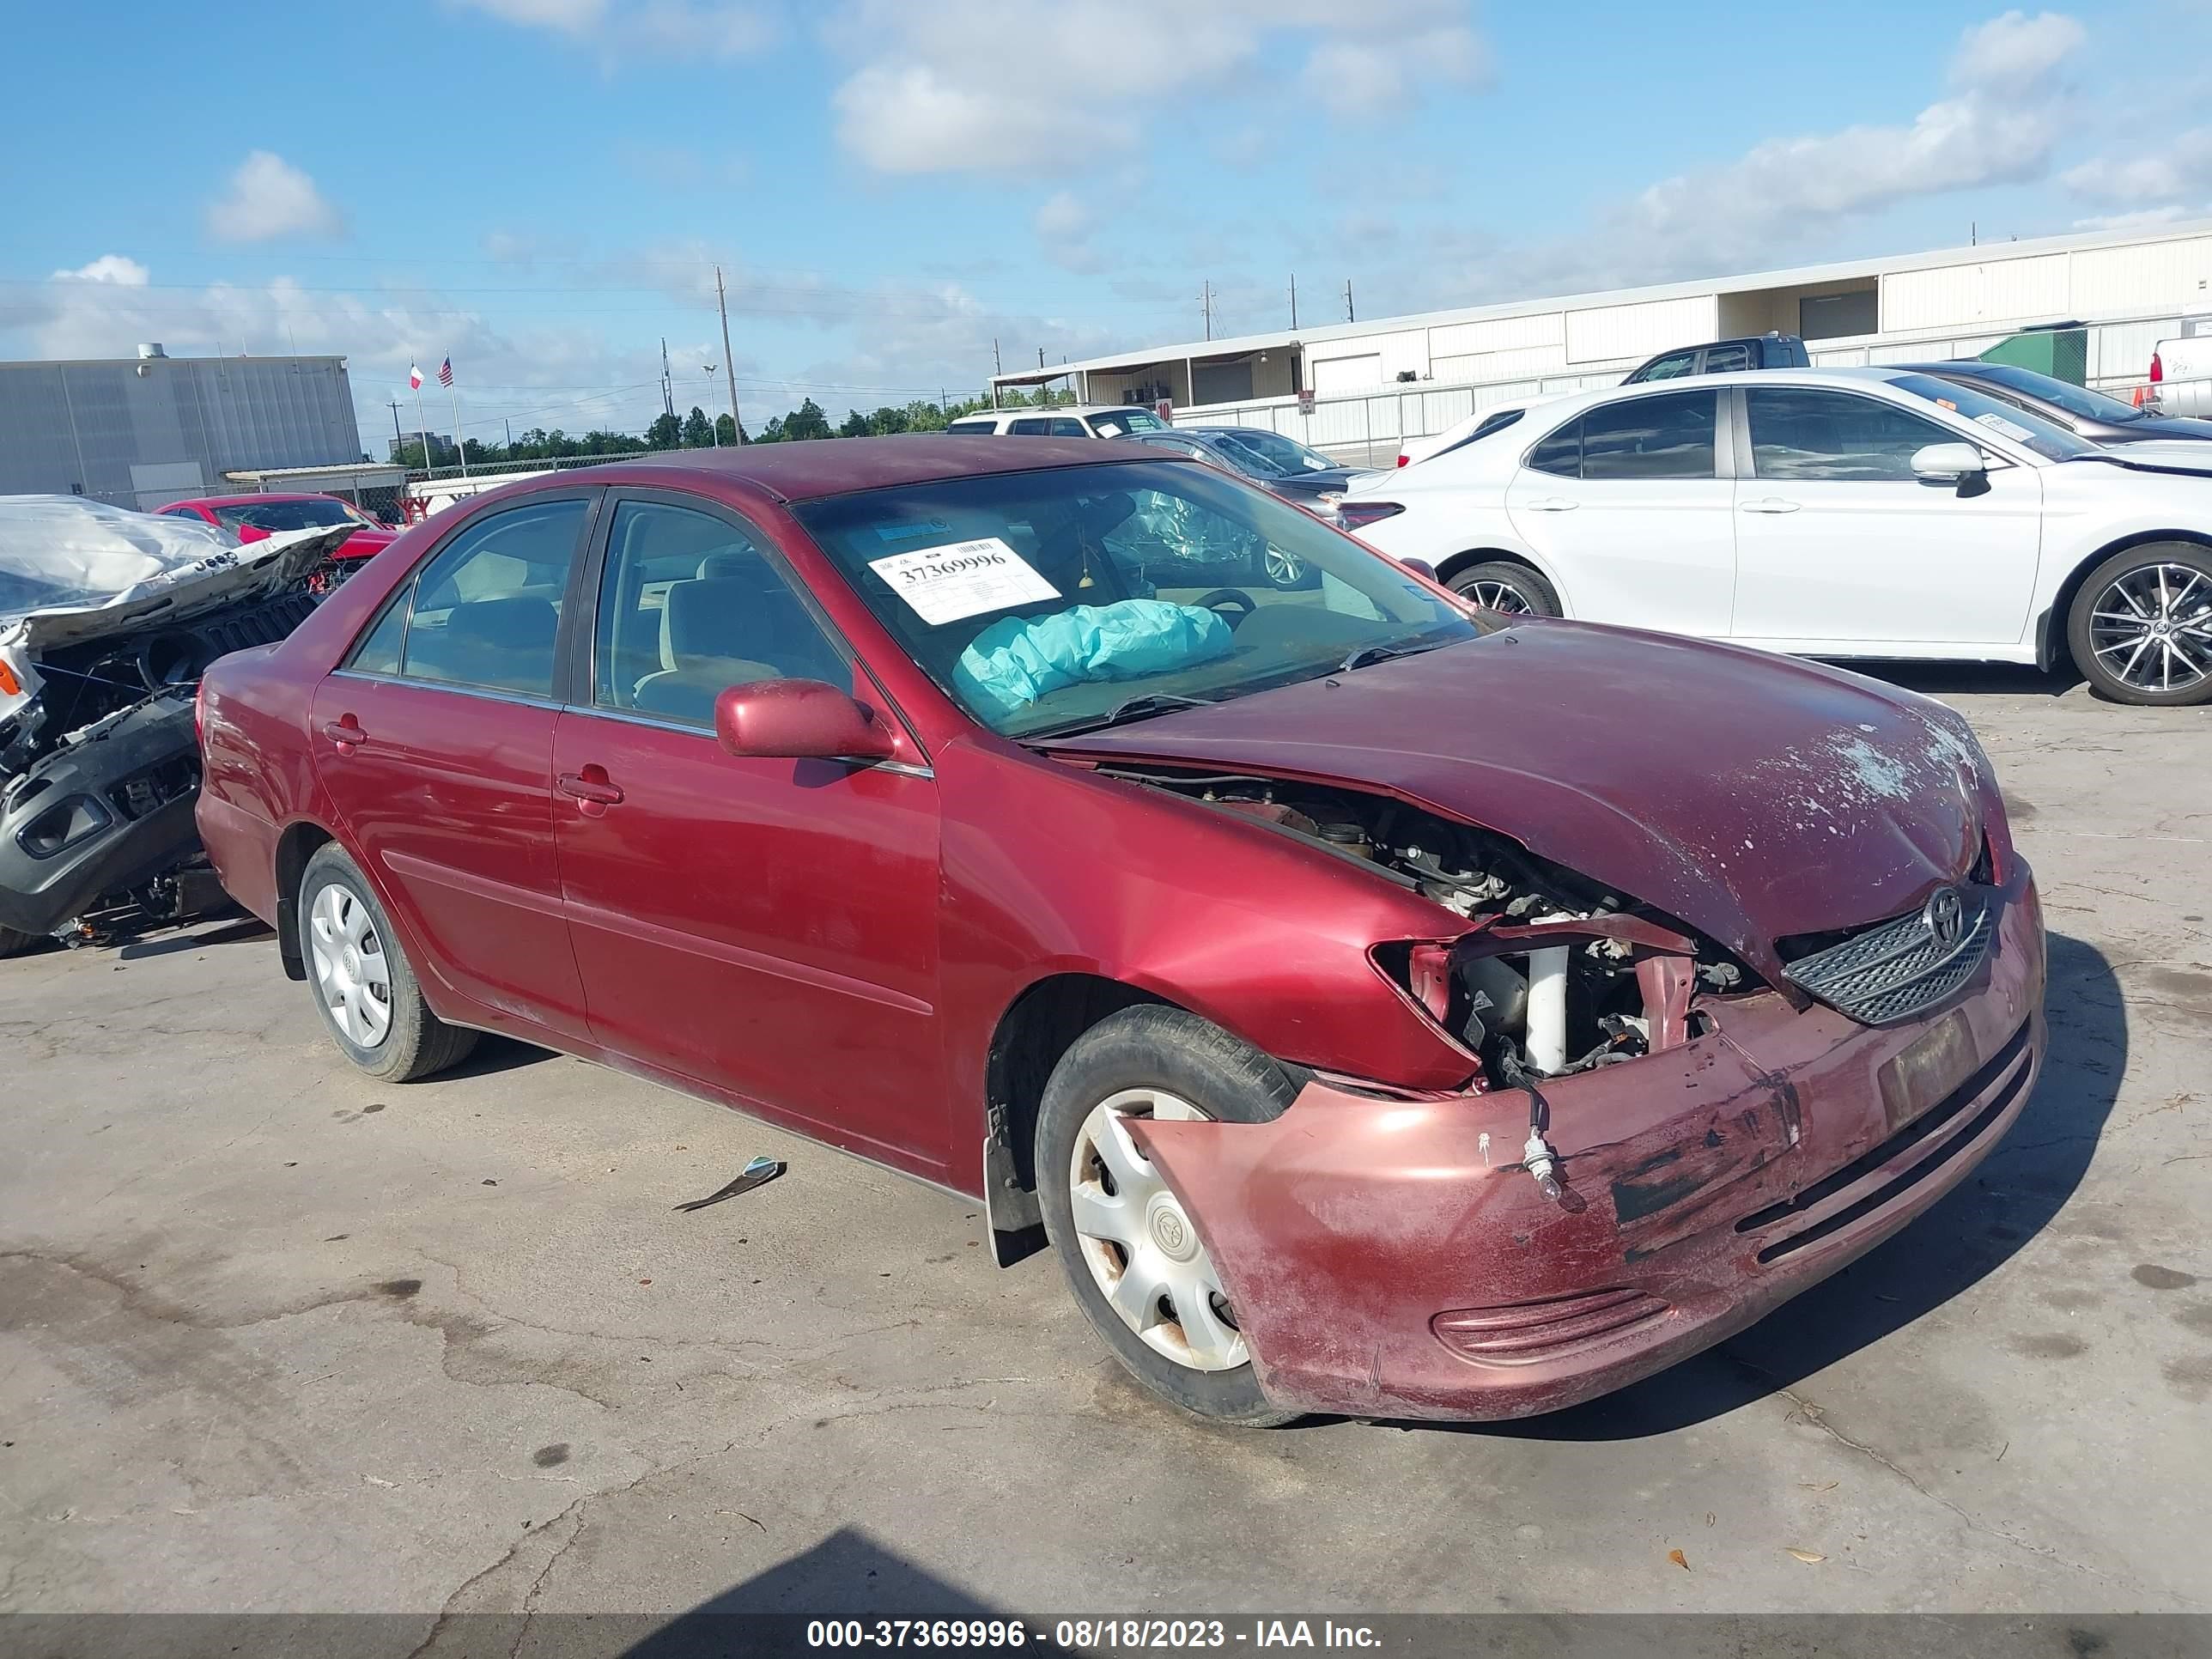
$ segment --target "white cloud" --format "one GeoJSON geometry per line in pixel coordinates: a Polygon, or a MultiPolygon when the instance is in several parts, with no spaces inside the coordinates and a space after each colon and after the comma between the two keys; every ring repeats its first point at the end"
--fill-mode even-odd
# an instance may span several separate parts
{"type": "Polygon", "coordinates": [[[148,268],[125,256],[108,254],[100,257],[74,270],[58,270],[52,273],[52,280],[58,282],[96,282],[130,287],[145,287],[150,279],[148,268]]]}
{"type": "Polygon", "coordinates": [[[2083,39],[2081,26],[2068,16],[2009,12],[1965,32],[1950,63],[1951,94],[1924,107],[1907,125],[1856,126],[1835,132],[1766,141],[1726,164],[1663,179],[1604,216],[1598,242],[1638,267],[1634,280],[1658,280],[1692,269],[1722,269],[1774,258],[1837,222],[1917,198],[2033,180],[2047,173],[2055,146],[2068,130],[2068,96],[2062,70],[2083,39]]]}
{"type": "Polygon", "coordinates": [[[1279,38],[1313,39],[1304,68],[1305,86],[1334,113],[1352,118],[1404,106],[1426,82],[1473,79],[1485,54],[1467,21],[1468,0],[1372,0],[1355,10],[1319,0],[1215,0],[1202,7],[1125,3],[1125,0],[854,0],[825,31],[831,43],[859,64],[831,95],[838,142],[870,169],[896,175],[959,171],[1043,173],[1078,170],[1136,147],[1152,125],[1132,109],[1128,88],[1139,88],[1152,107],[1203,92],[1218,100],[1239,95],[1237,75],[1279,38]],[[1395,43],[1392,52],[1365,44],[1378,36],[1395,43]]]}
{"type": "Polygon", "coordinates": [[[2072,228],[2086,232],[2124,232],[2150,230],[2201,218],[2212,217],[2212,207],[2179,204],[2159,207],[2094,216],[2075,221],[2072,228]]]}
{"type": "Polygon", "coordinates": [[[2212,128],[2197,128],[2172,136],[2160,135],[2154,143],[2121,157],[2098,157],[2062,173],[2062,182],[2077,195],[2100,203],[2142,204],[2161,204],[2202,197],[2212,190],[2212,128]]]}
{"type": "Polygon", "coordinates": [[[228,192],[206,210],[208,231],[221,240],[240,242],[260,241],[295,236],[332,237],[343,234],[343,222],[337,210],[320,194],[310,175],[268,150],[252,151],[231,177],[228,192]]]}
{"type": "Polygon", "coordinates": [[[449,0],[518,27],[538,28],[617,52],[630,47],[669,54],[732,58],[757,52],[776,38],[776,26],[761,7],[746,0],[449,0]]]}
{"type": "Polygon", "coordinates": [[[1327,39],[1314,46],[1303,74],[1304,87],[1331,114],[1343,120],[1378,117],[1401,108],[1418,94],[1417,81],[1425,79],[1463,86],[1474,85],[1488,73],[1488,52],[1470,27],[1455,23],[1408,35],[1399,33],[1382,40],[1327,39]]]}
{"type": "Polygon", "coordinates": [[[1106,260],[1091,241],[1098,222],[1094,212],[1073,193],[1062,190],[1049,197],[1038,209],[1033,219],[1034,231],[1046,258],[1060,268],[1079,274],[1092,274],[1105,268],[1106,260]]]}

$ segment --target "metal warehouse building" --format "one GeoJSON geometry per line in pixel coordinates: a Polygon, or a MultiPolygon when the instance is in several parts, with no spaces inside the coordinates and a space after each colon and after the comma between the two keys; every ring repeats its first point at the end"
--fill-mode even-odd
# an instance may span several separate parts
{"type": "Polygon", "coordinates": [[[1162,346],[997,377],[994,386],[1029,386],[1067,378],[1084,403],[1172,403],[1178,424],[1215,420],[1272,428],[1338,452],[1394,450],[1400,438],[1437,433],[1482,407],[1610,385],[1644,358],[1677,346],[1772,330],[1802,336],[1816,364],[1856,365],[1976,355],[2015,331],[2062,321],[2084,325],[2087,384],[2124,391],[2142,382],[2154,340],[2177,332],[2183,314],[2212,308],[2212,222],[2146,232],[2060,237],[1832,264],[1711,280],[1563,296],[1162,346]]]}
{"type": "Polygon", "coordinates": [[[149,508],[184,497],[231,489],[227,471],[358,463],[363,458],[345,359],[338,356],[169,358],[159,345],[148,344],[132,359],[0,363],[0,493],[78,494],[127,507],[149,508]]]}

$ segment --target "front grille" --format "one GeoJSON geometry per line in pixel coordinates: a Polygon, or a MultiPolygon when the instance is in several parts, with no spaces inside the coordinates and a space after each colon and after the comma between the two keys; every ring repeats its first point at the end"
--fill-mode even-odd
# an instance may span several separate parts
{"type": "Polygon", "coordinates": [[[2014,1103],[2032,1069],[2029,1055],[2030,1025],[2025,1022],[1990,1059],[1942,1100],[1871,1150],[1783,1201],[1742,1218],[1734,1224],[1738,1233],[1759,1231],[1802,1214],[1887,1165],[1914,1146],[1930,1139],[2009,1073],[2009,1078],[1975,1116],[1929,1157],[1896,1176],[1881,1188],[1801,1231],[1777,1239],[1758,1251],[1757,1260],[1764,1265],[1817,1243],[1892,1202],[1935,1173],[1975,1141],[2014,1103]]]}
{"type": "Polygon", "coordinates": [[[1962,908],[1959,936],[1948,945],[1938,939],[1924,910],[1875,925],[1826,948],[1784,963],[1784,975],[1808,994],[1863,1024],[1881,1025],[1918,1016],[1958,990],[1982,963],[1996,935],[1995,906],[1989,889],[1967,885],[1957,890],[1962,908]]]}
{"type": "Polygon", "coordinates": [[[314,611],[316,600],[310,593],[288,593],[254,607],[223,613],[191,626],[191,631],[206,643],[209,657],[283,641],[314,611]]]}
{"type": "Polygon", "coordinates": [[[1462,1357],[1493,1363],[1525,1364],[1552,1358],[1664,1316],[1669,1304],[1657,1297],[1632,1288],[1619,1288],[1493,1309],[1454,1310],[1434,1316],[1432,1331],[1447,1347],[1462,1357]]]}

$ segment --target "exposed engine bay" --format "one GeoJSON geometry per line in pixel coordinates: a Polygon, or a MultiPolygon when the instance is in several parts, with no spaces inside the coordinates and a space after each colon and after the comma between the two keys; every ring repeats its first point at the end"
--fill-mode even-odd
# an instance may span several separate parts
{"type": "Polygon", "coordinates": [[[1686,1041],[1703,1026],[1693,997],[1753,988],[1749,971],[1726,951],[1650,907],[1537,856],[1510,839],[1393,799],[1346,788],[1263,778],[1110,764],[1101,774],[1159,787],[1314,842],[1429,899],[1468,924],[1459,937],[1378,945],[1376,960],[1447,1034],[1481,1062],[1478,1085],[1511,1089],[1624,1061],[1686,1041]]]}
{"type": "Polygon", "coordinates": [[[106,942],[139,927],[185,920],[222,900],[201,854],[193,816],[200,775],[193,702],[201,674],[224,653],[284,639],[316,606],[310,575],[350,530],[343,528],[267,539],[241,551],[210,528],[69,498],[0,498],[0,954],[13,954],[52,934],[72,944],[106,942]]]}

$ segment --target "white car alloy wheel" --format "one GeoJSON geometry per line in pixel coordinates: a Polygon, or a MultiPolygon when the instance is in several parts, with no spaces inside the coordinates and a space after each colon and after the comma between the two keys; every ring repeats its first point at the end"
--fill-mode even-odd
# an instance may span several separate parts
{"type": "Polygon", "coordinates": [[[392,976],[381,939],[368,908],[349,888],[334,882],[322,887],[310,905],[309,945],[317,991],[338,1031],[361,1049],[374,1050],[385,1042],[392,1026],[392,976]]]}
{"type": "Polygon", "coordinates": [[[1264,554],[1263,565],[1266,576],[1273,585],[1285,588],[1296,586],[1304,580],[1306,571],[1305,562],[1296,555],[1270,544],[1264,554]]]}
{"type": "Polygon", "coordinates": [[[2123,684],[2145,692],[2166,693],[2191,689],[2212,674],[2212,580],[2186,565],[2160,561],[2124,570],[2106,585],[2091,611],[2091,645],[2101,664],[2123,684]]]}
{"type": "Polygon", "coordinates": [[[1482,579],[1462,591],[1478,605],[1492,612],[1510,615],[1531,613],[1534,608],[1525,594],[1510,582],[1494,579],[1482,579]]]}
{"type": "Polygon", "coordinates": [[[1200,1371],[1226,1371],[1247,1364],[1249,1355],[1215,1270],[1187,1213],[1155,1168],[1137,1147],[1127,1126],[1131,1117],[1206,1121],[1208,1115],[1177,1096],[1142,1087],[1115,1093],[1091,1109],[1074,1140],[1070,1167],[1071,1209],[1080,1255],[1106,1302],[1144,1343],[1176,1364],[1200,1371]]]}

